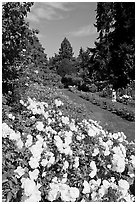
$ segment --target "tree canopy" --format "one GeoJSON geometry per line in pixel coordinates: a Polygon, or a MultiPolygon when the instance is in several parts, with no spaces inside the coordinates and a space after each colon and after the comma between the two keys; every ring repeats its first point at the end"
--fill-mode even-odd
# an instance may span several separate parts
{"type": "Polygon", "coordinates": [[[91,63],[95,64],[94,65],[94,72],[96,72],[96,80],[104,80],[106,79],[111,82],[114,86],[116,88],[124,86],[131,80],[134,80],[135,72],[135,66],[134,68],[135,60],[135,2],[99,2],[97,5],[96,23],[95,25],[99,34],[99,36],[95,44],[95,49],[90,49],[92,53],[91,63]]]}

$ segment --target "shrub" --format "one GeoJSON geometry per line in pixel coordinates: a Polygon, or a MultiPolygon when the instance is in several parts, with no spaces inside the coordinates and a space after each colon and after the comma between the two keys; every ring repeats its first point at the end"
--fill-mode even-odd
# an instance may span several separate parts
{"type": "MultiPolygon", "coordinates": [[[[59,202],[63,201],[80,202],[102,202],[107,201],[120,202],[131,202],[135,200],[135,146],[134,142],[128,143],[126,137],[123,133],[109,133],[103,129],[95,121],[82,118],[75,118],[64,115],[65,105],[58,97],[63,97],[67,102],[67,98],[51,88],[45,89],[37,85],[31,87],[33,92],[26,92],[32,94],[31,98],[27,95],[20,101],[21,107],[20,112],[16,114],[12,112],[2,124],[3,134],[3,166],[2,171],[3,175],[2,186],[3,192],[2,197],[5,202],[45,202],[54,201],[59,202]],[[47,93],[43,102],[43,93],[47,93]],[[33,98],[35,96],[37,100],[33,98]]],[[[71,111],[71,103],[69,107],[71,111]]]]}
{"type": "Polygon", "coordinates": [[[83,79],[74,75],[64,75],[66,76],[62,77],[62,80],[61,80],[65,87],[68,88],[68,86],[75,86],[79,87],[83,80],[81,80],[83,79]]]}
{"type": "Polygon", "coordinates": [[[89,84],[89,92],[95,93],[96,91],[97,93],[97,86],[95,84],[91,84],[90,86],[89,84]]]}

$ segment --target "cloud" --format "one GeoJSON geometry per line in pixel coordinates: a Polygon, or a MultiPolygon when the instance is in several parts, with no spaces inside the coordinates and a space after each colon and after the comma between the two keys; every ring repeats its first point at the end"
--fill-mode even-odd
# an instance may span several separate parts
{"type": "Polygon", "coordinates": [[[36,22],[40,22],[41,19],[52,20],[57,20],[62,19],[67,15],[63,15],[63,12],[65,12],[69,11],[73,9],[74,8],[70,6],[71,4],[71,2],[40,2],[38,3],[39,2],[35,3],[31,10],[31,11],[28,15],[28,20],[36,22]]]}
{"type": "Polygon", "coordinates": [[[97,32],[95,27],[92,25],[85,25],[87,26],[83,26],[79,28],[75,31],[69,32],[69,35],[75,37],[84,37],[92,35],[96,33],[97,32]]]}
{"type": "Polygon", "coordinates": [[[66,11],[70,11],[68,10],[72,9],[67,6],[71,3],[69,2],[46,2],[44,3],[52,8],[61,10],[66,11]]]}

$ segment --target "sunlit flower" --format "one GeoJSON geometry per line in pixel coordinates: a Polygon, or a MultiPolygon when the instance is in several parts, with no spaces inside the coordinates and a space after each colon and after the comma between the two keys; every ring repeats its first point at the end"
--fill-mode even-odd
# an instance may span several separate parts
{"type": "Polygon", "coordinates": [[[77,130],[77,127],[76,127],[74,122],[71,122],[69,125],[71,131],[73,131],[77,132],[78,128],[77,130]]]}
{"type": "Polygon", "coordinates": [[[79,196],[79,189],[75,187],[71,187],[70,190],[71,203],[72,202],[74,202],[79,196]]]}
{"type": "Polygon", "coordinates": [[[8,115],[9,119],[10,119],[14,120],[15,118],[16,117],[12,115],[12,113],[11,113],[9,114],[8,115]]]}
{"type": "Polygon", "coordinates": [[[44,156],[47,158],[42,159],[41,164],[41,165],[45,167],[45,166],[49,165],[48,166],[54,163],[55,162],[55,158],[53,153],[51,152],[46,152],[48,153],[44,156]]]}
{"type": "Polygon", "coordinates": [[[107,190],[103,185],[101,185],[99,190],[98,191],[100,197],[102,197],[106,194],[107,190]]]}
{"type": "Polygon", "coordinates": [[[45,114],[43,114],[46,119],[50,118],[49,117],[49,114],[47,110],[46,112],[43,113],[45,114]]]}
{"type": "Polygon", "coordinates": [[[10,135],[12,131],[14,134],[14,132],[6,123],[2,123],[2,137],[4,138],[10,135]]]}
{"type": "Polygon", "coordinates": [[[38,177],[39,171],[40,170],[36,169],[35,170],[31,172],[32,171],[29,171],[29,175],[31,180],[36,180],[38,177]]]}
{"type": "Polygon", "coordinates": [[[75,157],[75,162],[74,160],[75,163],[73,165],[74,168],[78,168],[79,166],[79,157],[75,157]]]}
{"type": "Polygon", "coordinates": [[[61,100],[55,99],[54,104],[55,102],[56,107],[58,107],[64,104],[60,101],[61,100]]]}
{"type": "Polygon", "coordinates": [[[21,180],[22,184],[22,188],[24,188],[24,192],[26,196],[28,196],[32,195],[35,189],[36,184],[35,183],[34,181],[28,178],[22,178],[21,180]]]}
{"type": "Polygon", "coordinates": [[[66,124],[64,125],[69,124],[69,118],[67,117],[62,116],[61,120],[62,118],[62,123],[66,124]]]}
{"type": "Polygon", "coordinates": [[[33,139],[31,135],[27,135],[27,139],[25,143],[25,146],[28,147],[32,145],[32,139],[33,139]]]}
{"type": "Polygon", "coordinates": [[[83,184],[84,188],[82,192],[83,194],[87,194],[90,193],[90,185],[85,179],[83,184]]]}
{"type": "Polygon", "coordinates": [[[113,165],[112,170],[115,171],[122,173],[125,169],[125,159],[124,158],[119,156],[118,154],[114,154],[113,156],[112,163],[113,165]]]}
{"type": "Polygon", "coordinates": [[[17,176],[15,177],[19,178],[25,173],[25,169],[24,169],[20,166],[18,166],[16,170],[13,171],[18,174],[15,175],[17,176]]]}
{"type": "Polygon", "coordinates": [[[24,101],[22,100],[20,100],[20,102],[23,106],[24,105],[24,101]]]}
{"type": "Polygon", "coordinates": [[[128,182],[126,180],[120,179],[118,182],[118,184],[120,188],[120,189],[125,190],[127,191],[129,188],[130,187],[128,182]]]}
{"type": "Polygon", "coordinates": [[[41,192],[37,190],[35,190],[32,195],[25,200],[25,202],[40,202],[41,198],[41,192]]]}
{"type": "Polygon", "coordinates": [[[39,122],[39,120],[36,125],[37,130],[42,131],[44,131],[44,126],[43,122],[39,122]]]}
{"type": "Polygon", "coordinates": [[[72,155],[72,151],[70,147],[71,146],[66,146],[68,147],[64,148],[62,153],[66,153],[64,154],[69,155],[71,156],[72,155]]]}
{"type": "Polygon", "coordinates": [[[92,154],[92,156],[97,156],[99,153],[99,149],[97,148],[95,148],[92,154]]]}
{"type": "Polygon", "coordinates": [[[97,169],[96,165],[94,161],[93,160],[90,164],[90,166],[92,170],[90,174],[88,175],[92,178],[96,175],[97,171],[97,169]]]}
{"type": "Polygon", "coordinates": [[[104,188],[108,189],[110,187],[110,183],[106,180],[103,180],[102,184],[103,183],[104,188]]]}
{"type": "Polygon", "coordinates": [[[37,74],[38,74],[38,70],[33,71],[37,74]]]}
{"type": "Polygon", "coordinates": [[[97,134],[93,128],[90,128],[87,133],[88,133],[88,134],[91,138],[93,135],[93,137],[97,134]]]}
{"type": "Polygon", "coordinates": [[[17,141],[21,138],[19,137],[21,137],[20,132],[14,132],[14,131],[10,133],[9,139],[17,141]]]}
{"type": "Polygon", "coordinates": [[[54,189],[50,190],[48,193],[48,198],[47,196],[48,200],[48,201],[53,202],[51,201],[55,201],[58,193],[58,190],[54,189]]]}
{"type": "Polygon", "coordinates": [[[30,167],[33,169],[37,168],[38,166],[39,168],[39,160],[40,158],[31,157],[29,163],[30,167]]]}
{"type": "Polygon", "coordinates": [[[92,191],[96,191],[100,185],[101,183],[101,179],[98,179],[97,181],[93,179],[89,181],[90,186],[92,190],[92,191]]]}
{"type": "Polygon", "coordinates": [[[21,148],[25,145],[24,144],[21,139],[19,139],[16,144],[19,149],[23,149],[21,148]]]}
{"type": "Polygon", "coordinates": [[[62,201],[67,202],[71,201],[70,194],[69,190],[70,192],[70,187],[68,185],[64,184],[63,183],[60,187],[61,199],[62,201]]]}
{"type": "Polygon", "coordinates": [[[61,179],[61,183],[66,183],[67,181],[67,174],[66,172],[63,176],[62,181],[61,179]]]}
{"type": "Polygon", "coordinates": [[[43,144],[39,141],[37,141],[35,145],[34,145],[29,148],[33,156],[33,157],[38,158],[39,158],[43,150],[42,145],[43,144]]]}
{"type": "Polygon", "coordinates": [[[64,170],[66,171],[68,169],[69,165],[70,164],[66,161],[65,160],[63,167],[64,170]]]}
{"type": "Polygon", "coordinates": [[[24,188],[24,192],[25,196],[27,196],[29,197],[25,200],[23,201],[28,202],[39,202],[41,199],[41,193],[38,189],[42,186],[39,184],[36,185],[34,181],[28,178],[22,178],[21,180],[22,184],[22,188],[24,188]]]}

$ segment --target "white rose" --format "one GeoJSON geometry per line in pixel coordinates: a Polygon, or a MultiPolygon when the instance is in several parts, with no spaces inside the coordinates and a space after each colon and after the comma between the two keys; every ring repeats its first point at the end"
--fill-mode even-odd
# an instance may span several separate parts
{"type": "Polygon", "coordinates": [[[70,190],[70,195],[73,201],[77,200],[75,199],[79,197],[79,189],[75,187],[71,187],[70,190]]]}
{"type": "Polygon", "coordinates": [[[42,131],[44,131],[44,127],[43,122],[39,122],[39,120],[36,125],[37,130],[42,131]]]}
{"type": "Polygon", "coordinates": [[[60,189],[61,197],[62,201],[66,202],[71,201],[70,193],[69,190],[70,192],[70,187],[66,184],[62,184],[61,186],[60,184],[60,189]]]}
{"type": "Polygon", "coordinates": [[[25,145],[27,147],[31,146],[32,144],[32,136],[31,135],[27,135],[27,139],[25,145]]]}
{"type": "Polygon", "coordinates": [[[36,180],[38,177],[39,171],[40,170],[36,169],[35,170],[31,172],[32,171],[29,171],[29,175],[31,180],[36,180]]]}
{"type": "Polygon", "coordinates": [[[99,153],[99,149],[97,148],[95,148],[93,154],[92,152],[92,156],[97,156],[99,153]]]}
{"type": "Polygon", "coordinates": [[[90,185],[85,179],[83,184],[84,188],[82,192],[83,194],[87,194],[90,193],[90,185]]]}
{"type": "Polygon", "coordinates": [[[51,202],[55,200],[56,200],[56,199],[58,192],[59,191],[53,189],[49,191],[48,196],[48,200],[51,202]]]}
{"type": "Polygon", "coordinates": [[[22,184],[22,188],[24,188],[24,192],[26,196],[30,196],[32,193],[33,195],[33,193],[35,189],[36,185],[34,181],[28,178],[22,178],[21,180],[22,184]]]}
{"type": "Polygon", "coordinates": [[[18,141],[20,138],[21,137],[20,132],[14,132],[14,131],[10,133],[9,139],[12,140],[18,141]]]}
{"type": "Polygon", "coordinates": [[[120,188],[120,189],[124,190],[128,190],[130,186],[129,187],[129,183],[125,180],[121,179],[118,181],[118,184],[120,188]]]}
{"type": "Polygon", "coordinates": [[[96,175],[97,171],[97,169],[96,165],[94,161],[93,160],[90,164],[90,166],[92,170],[90,174],[88,175],[92,178],[96,175]]]}
{"type": "Polygon", "coordinates": [[[19,149],[23,149],[22,148],[24,144],[21,139],[19,139],[16,144],[19,149]]]}
{"type": "Polygon", "coordinates": [[[14,172],[17,173],[16,177],[19,178],[25,173],[25,169],[24,169],[20,166],[19,165],[15,171],[14,169],[14,172]]]}
{"type": "Polygon", "coordinates": [[[30,165],[32,169],[34,169],[38,167],[39,167],[39,159],[37,158],[31,157],[29,162],[29,166],[30,165]]]}
{"type": "Polygon", "coordinates": [[[64,104],[60,101],[61,100],[55,99],[55,102],[54,100],[56,107],[58,107],[64,104]]]}
{"type": "Polygon", "coordinates": [[[64,163],[63,169],[66,171],[68,169],[69,165],[69,164],[66,160],[64,163]]]}
{"type": "Polygon", "coordinates": [[[103,184],[104,188],[108,189],[110,187],[110,183],[106,180],[103,180],[103,184]]]}
{"type": "Polygon", "coordinates": [[[74,168],[78,168],[79,166],[79,157],[75,157],[75,162],[73,166],[74,168]]]}
{"type": "Polygon", "coordinates": [[[62,116],[62,123],[67,124],[69,124],[69,118],[67,117],[62,116]]]}

